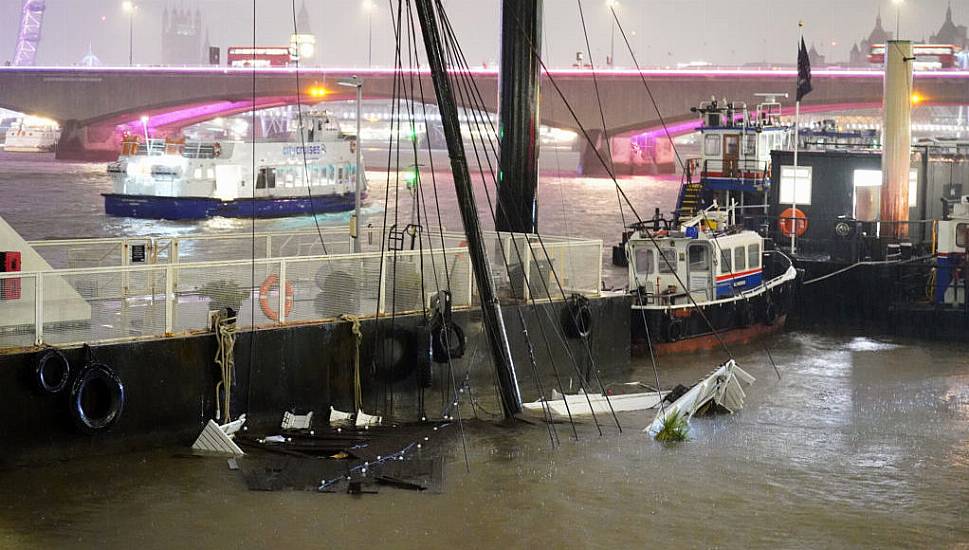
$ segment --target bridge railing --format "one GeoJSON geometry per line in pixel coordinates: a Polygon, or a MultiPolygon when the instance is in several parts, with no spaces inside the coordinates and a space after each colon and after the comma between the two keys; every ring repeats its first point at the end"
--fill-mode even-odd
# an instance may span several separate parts
{"type": "MultiPolygon", "coordinates": [[[[343,314],[370,317],[416,313],[428,307],[431,296],[439,290],[451,290],[453,308],[471,308],[478,300],[467,249],[460,246],[461,234],[445,234],[446,248],[384,252],[378,251],[192,262],[160,261],[177,257],[171,250],[160,254],[158,263],[112,265],[0,274],[0,349],[48,345],[63,346],[158,338],[209,331],[211,312],[232,308],[242,329],[334,320],[343,314]]],[[[601,286],[601,241],[547,238],[541,248],[536,237],[490,233],[489,259],[494,267],[500,297],[507,301],[562,299],[563,292],[597,296],[601,286]],[[518,242],[522,261],[509,251],[507,269],[499,254],[498,241],[510,251],[513,238],[518,242]]]]}

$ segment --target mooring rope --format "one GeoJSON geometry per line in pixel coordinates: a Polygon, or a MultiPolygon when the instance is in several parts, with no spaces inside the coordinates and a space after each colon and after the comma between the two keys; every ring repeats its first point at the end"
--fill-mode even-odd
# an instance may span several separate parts
{"type": "Polygon", "coordinates": [[[221,379],[215,387],[216,418],[223,422],[229,421],[231,417],[231,390],[233,382],[234,360],[234,349],[236,340],[237,328],[235,317],[220,317],[216,326],[216,332],[218,347],[215,362],[220,367],[221,379]]]}
{"type": "Polygon", "coordinates": [[[360,350],[362,342],[362,336],[361,323],[358,316],[349,314],[340,314],[339,319],[352,324],[351,330],[355,340],[354,365],[354,407],[355,411],[362,410],[362,387],[360,373],[360,350]]]}

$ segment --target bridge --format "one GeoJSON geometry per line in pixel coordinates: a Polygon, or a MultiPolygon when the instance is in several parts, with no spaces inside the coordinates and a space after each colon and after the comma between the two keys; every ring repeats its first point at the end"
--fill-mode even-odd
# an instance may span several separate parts
{"type": "MultiPolygon", "coordinates": [[[[203,120],[250,110],[290,104],[352,99],[355,90],[338,85],[336,81],[356,75],[363,78],[365,99],[392,99],[396,72],[390,69],[350,68],[299,69],[287,68],[252,69],[217,67],[67,67],[0,67],[0,108],[49,117],[61,123],[63,132],[58,158],[113,159],[117,156],[119,126],[141,130],[140,118],[147,115],[152,131],[162,136],[203,120]]],[[[796,73],[793,69],[703,69],[597,69],[595,73],[603,103],[606,132],[617,139],[613,157],[624,155],[620,137],[636,134],[661,135],[661,118],[678,133],[692,130],[694,117],[688,110],[713,96],[755,104],[757,92],[793,92],[796,73]],[[655,108],[641,80],[649,82],[655,108]]],[[[541,120],[544,125],[568,129],[579,129],[574,117],[555,89],[556,85],[567,99],[579,121],[590,131],[600,150],[605,150],[592,69],[553,69],[543,75],[541,120]]],[[[814,90],[801,105],[804,112],[880,107],[884,74],[879,70],[824,69],[813,71],[814,90]]],[[[969,71],[927,71],[915,73],[915,89],[927,105],[969,105],[969,71]]],[[[471,69],[487,110],[497,110],[498,76],[497,69],[471,69]]],[[[405,72],[405,79],[421,80],[428,104],[436,101],[427,71],[405,72]]]]}

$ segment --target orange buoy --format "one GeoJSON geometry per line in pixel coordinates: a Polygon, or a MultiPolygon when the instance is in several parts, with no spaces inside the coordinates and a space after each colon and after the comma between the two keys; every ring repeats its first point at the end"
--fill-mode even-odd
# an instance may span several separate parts
{"type": "Polygon", "coordinates": [[[806,214],[798,208],[788,208],[779,215],[778,225],[781,232],[784,236],[789,237],[793,235],[800,237],[805,233],[808,227],[808,220],[806,214]]]}
{"type": "MultiPolygon", "coordinates": [[[[279,321],[279,312],[272,307],[269,302],[269,295],[272,288],[279,286],[279,277],[275,274],[270,274],[263,282],[259,290],[259,302],[261,310],[266,317],[273,321],[279,321]]],[[[287,281],[285,288],[286,297],[285,302],[285,314],[288,319],[294,305],[294,289],[291,283],[287,281]]]]}

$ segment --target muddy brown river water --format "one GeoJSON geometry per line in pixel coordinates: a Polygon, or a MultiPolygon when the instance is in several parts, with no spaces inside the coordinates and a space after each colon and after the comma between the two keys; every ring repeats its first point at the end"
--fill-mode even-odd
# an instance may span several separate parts
{"type": "MultiPolygon", "coordinates": [[[[222,459],[181,458],[184,449],[167,449],[0,471],[0,548],[322,548],[326,547],[473,548],[835,548],[874,547],[969,548],[969,356],[966,343],[932,343],[837,331],[818,332],[790,331],[769,342],[781,376],[777,378],[760,344],[733,349],[739,363],[758,379],[748,391],[747,406],[736,415],[694,419],[689,442],[662,445],[641,434],[653,413],[621,414],[622,433],[605,424],[602,437],[590,422],[578,426],[579,441],[570,440],[568,426],[558,425],[561,445],[552,449],[546,429],[539,425],[498,426],[485,420],[465,421],[469,470],[464,463],[460,436],[448,438],[445,489],[437,495],[386,489],[377,495],[251,492],[222,459]]],[[[195,225],[105,218],[98,194],[109,186],[101,165],[69,165],[0,155],[0,214],[29,238],[232,230],[249,222],[214,220],[195,225]]],[[[618,232],[615,191],[607,181],[547,177],[541,190],[544,230],[613,240],[618,232]]],[[[659,359],[658,373],[663,386],[692,382],[725,357],[709,354],[659,359]]],[[[675,193],[675,181],[642,178],[623,182],[644,212],[668,205],[675,193]]],[[[258,223],[267,229],[301,227],[312,220],[294,219],[258,223]]],[[[630,379],[653,380],[651,365],[639,362],[630,379]]],[[[375,182],[369,213],[380,216],[382,188],[375,182]]],[[[346,218],[332,217],[326,223],[344,223],[346,218]]]]}

